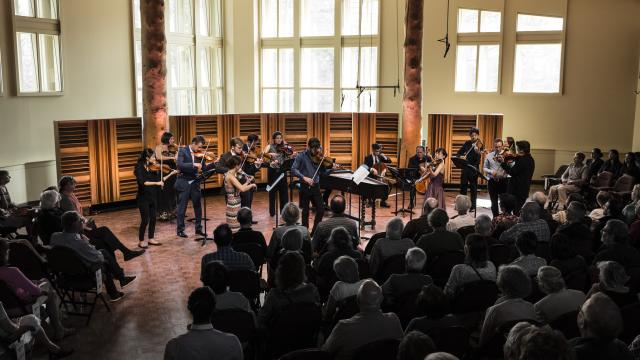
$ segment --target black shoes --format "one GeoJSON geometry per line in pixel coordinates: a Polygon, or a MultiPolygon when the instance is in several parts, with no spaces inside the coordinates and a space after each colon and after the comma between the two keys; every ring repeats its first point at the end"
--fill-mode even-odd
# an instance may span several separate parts
{"type": "Polygon", "coordinates": [[[202,230],[198,230],[194,233],[197,235],[201,236],[206,237],[206,235],[202,230]]]}
{"type": "Polygon", "coordinates": [[[133,282],[136,278],[136,276],[123,276],[125,277],[121,280],[120,281],[120,285],[123,290],[127,285],[128,285],[133,282]]]}
{"type": "Polygon", "coordinates": [[[177,231],[177,236],[182,238],[186,238],[189,236],[183,231],[179,231],[178,233],[177,231]]]}
{"type": "Polygon", "coordinates": [[[131,250],[124,254],[124,260],[127,261],[128,261],[143,254],[146,251],[143,249],[139,250],[131,250]]]}
{"type": "Polygon", "coordinates": [[[120,300],[124,297],[125,294],[122,292],[117,291],[116,293],[108,295],[110,296],[110,302],[116,302],[120,300]]]}

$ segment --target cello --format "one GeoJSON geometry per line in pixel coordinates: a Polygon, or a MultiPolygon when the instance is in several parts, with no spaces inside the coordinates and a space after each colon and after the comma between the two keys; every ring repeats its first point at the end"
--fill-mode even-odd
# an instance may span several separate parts
{"type": "Polygon", "coordinates": [[[416,192],[422,195],[426,194],[427,187],[430,181],[430,174],[445,160],[441,159],[436,159],[422,167],[420,167],[420,174],[424,174],[415,182],[416,192]]]}

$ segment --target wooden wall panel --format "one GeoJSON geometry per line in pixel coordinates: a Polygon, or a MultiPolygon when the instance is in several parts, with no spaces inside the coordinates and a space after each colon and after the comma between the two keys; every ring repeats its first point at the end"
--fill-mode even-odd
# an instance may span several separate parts
{"type": "Polygon", "coordinates": [[[78,183],[76,187],[76,195],[83,206],[89,206],[92,201],[92,185],[90,153],[88,121],[76,121],[54,122],[56,151],[56,162],[58,179],[63,175],[69,175],[74,177],[78,183]]]}

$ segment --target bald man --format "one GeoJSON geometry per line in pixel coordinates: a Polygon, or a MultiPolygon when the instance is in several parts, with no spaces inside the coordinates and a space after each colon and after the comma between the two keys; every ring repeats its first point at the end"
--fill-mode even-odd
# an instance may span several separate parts
{"type": "Polygon", "coordinates": [[[415,241],[419,240],[415,237],[424,234],[429,233],[433,230],[428,221],[428,216],[434,209],[438,207],[439,203],[437,199],[432,197],[426,199],[423,205],[422,215],[418,218],[409,221],[404,228],[402,237],[412,239],[415,241]]]}
{"type": "Polygon", "coordinates": [[[352,359],[354,355],[354,351],[361,346],[375,341],[387,339],[400,339],[403,335],[403,331],[399,318],[393,313],[383,313],[380,308],[383,298],[382,288],[374,280],[367,280],[362,283],[359,289],[357,297],[360,312],[349,319],[342,320],[336,325],[321,350],[331,353],[335,360],[341,360],[352,359]]]}

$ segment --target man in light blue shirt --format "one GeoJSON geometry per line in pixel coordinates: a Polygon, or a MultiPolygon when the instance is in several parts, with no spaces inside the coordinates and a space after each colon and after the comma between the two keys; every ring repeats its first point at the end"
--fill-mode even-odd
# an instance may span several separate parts
{"type": "Polygon", "coordinates": [[[496,156],[500,154],[503,148],[503,141],[498,138],[494,140],[494,149],[486,155],[483,167],[484,174],[489,178],[488,185],[488,190],[491,201],[491,209],[494,218],[499,214],[498,201],[499,195],[506,192],[507,186],[507,182],[506,175],[499,162],[496,161],[496,156]]]}

